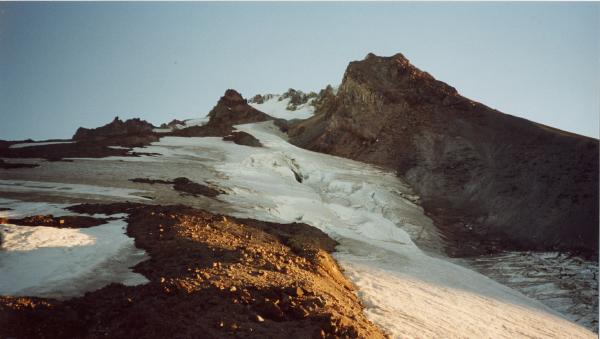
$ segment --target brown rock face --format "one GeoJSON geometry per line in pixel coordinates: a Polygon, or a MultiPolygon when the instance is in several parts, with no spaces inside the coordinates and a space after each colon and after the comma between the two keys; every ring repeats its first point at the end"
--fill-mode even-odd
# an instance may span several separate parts
{"type": "Polygon", "coordinates": [[[505,249],[555,249],[581,251],[587,254],[598,253],[598,140],[562,131],[502,113],[463,97],[452,87],[413,66],[404,56],[380,57],[370,54],[363,61],[350,62],[337,95],[329,92],[317,105],[317,115],[289,129],[292,142],[307,148],[385,166],[392,169],[409,182],[422,198],[424,207],[448,237],[452,245],[449,252],[456,255],[466,255],[505,249]]]}
{"type": "Polygon", "coordinates": [[[153,125],[145,121],[138,118],[130,119],[126,121],[123,121],[117,117],[110,123],[94,129],[89,129],[81,127],[78,129],[73,137],[73,140],[78,141],[96,141],[107,142],[113,144],[145,144],[145,140],[149,138],[154,139],[153,132],[153,125]]]}

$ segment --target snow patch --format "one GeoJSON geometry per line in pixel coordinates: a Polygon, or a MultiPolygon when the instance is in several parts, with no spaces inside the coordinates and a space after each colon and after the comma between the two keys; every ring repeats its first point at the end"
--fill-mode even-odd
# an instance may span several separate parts
{"type": "MultiPolygon", "coordinates": [[[[126,222],[120,218],[96,227],[73,229],[38,226],[19,226],[11,224],[0,224],[0,295],[64,298],[83,295],[85,292],[95,290],[113,282],[129,285],[136,285],[149,282],[144,276],[133,272],[128,268],[147,259],[145,251],[135,248],[134,241],[125,234],[126,222]]],[[[58,205],[47,204],[48,209],[40,208],[43,203],[27,203],[3,199],[3,206],[11,205],[15,210],[9,211],[11,216],[31,215],[32,211],[30,207],[35,204],[37,213],[42,214],[67,215],[68,211],[57,213],[58,205]]]]}
{"type": "Polygon", "coordinates": [[[302,105],[298,106],[296,110],[288,110],[287,107],[290,102],[291,98],[279,100],[280,95],[274,95],[274,96],[265,101],[261,104],[253,103],[249,103],[250,106],[275,118],[279,118],[287,120],[298,119],[306,119],[310,117],[314,114],[314,106],[312,106],[312,99],[302,105]]]}
{"type": "Polygon", "coordinates": [[[177,128],[183,128],[197,126],[202,126],[208,123],[209,119],[208,115],[206,116],[201,118],[189,119],[185,120],[183,126],[179,125],[177,125],[177,128]]]}
{"type": "Polygon", "coordinates": [[[39,146],[47,145],[60,144],[68,144],[75,143],[75,141],[56,141],[52,142],[35,142],[21,143],[10,145],[9,148],[21,148],[39,146]]]}

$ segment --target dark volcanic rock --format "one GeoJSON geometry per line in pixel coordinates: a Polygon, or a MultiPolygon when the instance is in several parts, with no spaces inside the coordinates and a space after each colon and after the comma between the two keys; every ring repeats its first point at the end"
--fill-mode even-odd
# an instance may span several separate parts
{"type": "Polygon", "coordinates": [[[86,140],[99,138],[103,138],[126,135],[152,133],[153,126],[149,123],[138,118],[130,119],[124,122],[117,117],[116,116],[112,122],[101,127],[90,129],[80,127],[73,136],[73,140],[86,140]]]}
{"type": "Polygon", "coordinates": [[[228,136],[223,137],[223,140],[228,141],[232,141],[237,144],[255,147],[260,147],[264,146],[260,143],[260,141],[250,134],[247,133],[242,131],[235,131],[237,132],[233,132],[228,136]]]}
{"type": "Polygon", "coordinates": [[[130,181],[138,183],[155,184],[172,184],[175,190],[196,196],[200,195],[209,197],[213,198],[220,194],[224,194],[225,192],[203,184],[196,183],[184,177],[178,177],[171,181],[158,179],[142,178],[138,178],[130,179],[130,181]]]}
{"type": "Polygon", "coordinates": [[[274,95],[272,94],[264,94],[266,95],[257,94],[248,101],[251,103],[262,104],[266,101],[274,97],[274,95]]]}
{"type": "Polygon", "coordinates": [[[234,125],[241,124],[259,122],[271,120],[277,120],[272,117],[250,106],[246,100],[236,91],[232,89],[228,89],[220,99],[217,104],[209,113],[209,122],[202,126],[193,126],[172,132],[170,135],[190,137],[217,136],[223,137],[231,134],[234,125]]]}
{"type": "Polygon", "coordinates": [[[289,134],[293,143],[310,149],[386,166],[408,181],[422,198],[425,208],[453,244],[456,255],[467,255],[507,248],[548,250],[555,249],[598,253],[598,140],[558,130],[523,119],[505,114],[463,97],[452,87],[413,66],[404,56],[380,57],[370,54],[363,61],[350,62],[337,95],[324,92],[318,102],[316,115],[290,128],[289,134]]]}
{"type": "Polygon", "coordinates": [[[159,179],[139,178],[132,178],[134,179],[129,179],[129,181],[137,183],[142,183],[154,185],[155,184],[173,184],[173,181],[159,179]]]}
{"type": "Polygon", "coordinates": [[[99,142],[76,142],[74,143],[54,144],[20,148],[4,148],[0,147],[0,157],[13,158],[42,158],[51,161],[67,161],[62,158],[78,158],[82,157],[91,158],[97,158],[111,156],[134,156],[137,154],[130,153],[128,149],[116,149],[110,148],[99,142]]]}
{"type": "Polygon", "coordinates": [[[178,191],[187,193],[196,196],[200,195],[210,197],[215,197],[224,192],[205,185],[193,182],[188,179],[183,177],[180,177],[173,180],[173,188],[178,191]]]}
{"type": "Polygon", "coordinates": [[[73,136],[73,140],[87,142],[98,142],[107,145],[117,145],[131,147],[143,146],[158,140],[158,136],[153,131],[153,125],[143,120],[136,118],[123,121],[117,117],[110,123],[101,127],[90,129],[80,127],[73,136]]]}
{"type": "Polygon", "coordinates": [[[104,126],[93,129],[89,129],[81,127],[77,130],[73,138],[75,142],[71,143],[64,143],[40,145],[32,145],[31,147],[15,148],[9,146],[18,142],[0,142],[0,157],[15,158],[42,158],[51,161],[68,161],[63,158],[98,158],[112,156],[139,156],[141,153],[130,152],[130,149],[114,149],[107,146],[138,147],[145,146],[159,139],[159,136],[153,132],[153,126],[147,122],[137,118],[128,120],[124,122],[117,117],[110,123],[104,126]]]}
{"type": "Polygon", "coordinates": [[[181,120],[175,119],[174,119],[168,123],[165,123],[161,124],[160,128],[173,128],[179,125],[184,125],[185,122],[181,120]]]}

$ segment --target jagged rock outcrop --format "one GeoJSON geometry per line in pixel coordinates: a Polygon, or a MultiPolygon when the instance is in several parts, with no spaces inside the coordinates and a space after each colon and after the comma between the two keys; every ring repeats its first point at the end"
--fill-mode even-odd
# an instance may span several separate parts
{"type": "Polygon", "coordinates": [[[174,119],[168,123],[164,123],[160,125],[160,128],[177,128],[185,125],[185,122],[181,120],[175,119],[174,119]]]}
{"type": "Polygon", "coordinates": [[[262,104],[266,101],[270,100],[271,99],[276,95],[272,94],[268,94],[260,95],[262,94],[258,94],[254,96],[248,101],[251,103],[262,104]]]}
{"type": "Polygon", "coordinates": [[[463,97],[453,88],[415,67],[400,53],[391,57],[380,57],[370,54],[364,60],[350,62],[336,96],[329,88],[316,103],[316,115],[292,127],[288,132],[292,142],[306,148],[381,165],[393,169],[411,185],[421,197],[425,208],[448,238],[450,254],[466,255],[511,248],[547,250],[554,249],[581,251],[587,254],[598,253],[598,140],[558,130],[503,113],[463,97]]]}
{"type": "Polygon", "coordinates": [[[315,92],[305,93],[301,91],[290,88],[287,92],[283,93],[278,100],[281,101],[289,98],[290,100],[286,108],[291,111],[296,110],[300,106],[305,104],[309,102],[309,100],[316,98],[317,94],[315,92]]]}
{"type": "Polygon", "coordinates": [[[251,98],[249,102],[257,104],[261,104],[276,97],[278,101],[282,101],[286,99],[290,99],[286,107],[287,110],[294,111],[304,104],[311,103],[313,99],[317,98],[317,93],[313,92],[305,93],[302,91],[289,88],[286,92],[280,95],[270,94],[263,94],[265,95],[258,94],[251,98]]]}
{"type": "Polygon", "coordinates": [[[247,100],[243,98],[241,94],[232,89],[228,89],[220,99],[217,104],[209,113],[209,122],[201,126],[194,126],[174,131],[171,135],[182,136],[226,136],[232,133],[234,125],[272,120],[276,119],[256,109],[249,105],[247,100]]]}
{"type": "Polygon", "coordinates": [[[90,142],[101,143],[110,145],[131,146],[143,146],[159,139],[153,132],[153,125],[143,120],[136,118],[123,121],[116,116],[112,122],[101,127],[90,129],[79,127],[73,137],[73,140],[80,142],[90,142]]]}
{"type": "Polygon", "coordinates": [[[322,89],[312,102],[312,104],[317,112],[328,112],[332,110],[332,108],[327,106],[335,102],[335,93],[333,88],[331,85],[327,85],[326,88],[322,89]]]}

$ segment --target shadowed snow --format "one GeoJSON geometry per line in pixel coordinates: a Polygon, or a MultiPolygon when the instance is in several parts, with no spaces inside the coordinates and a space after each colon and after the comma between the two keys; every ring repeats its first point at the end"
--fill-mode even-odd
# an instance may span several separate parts
{"type": "Polygon", "coordinates": [[[0,191],[9,192],[39,192],[56,195],[75,195],[98,196],[106,196],[120,198],[148,200],[149,199],[135,195],[137,193],[143,193],[143,191],[122,188],[114,187],[108,187],[79,184],[70,184],[54,182],[45,182],[16,180],[0,180],[0,191]]]}
{"type": "Polygon", "coordinates": [[[10,145],[9,148],[20,148],[31,147],[47,145],[60,144],[66,144],[75,143],[75,141],[57,141],[53,142],[35,142],[21,143],[10,145]]]}

